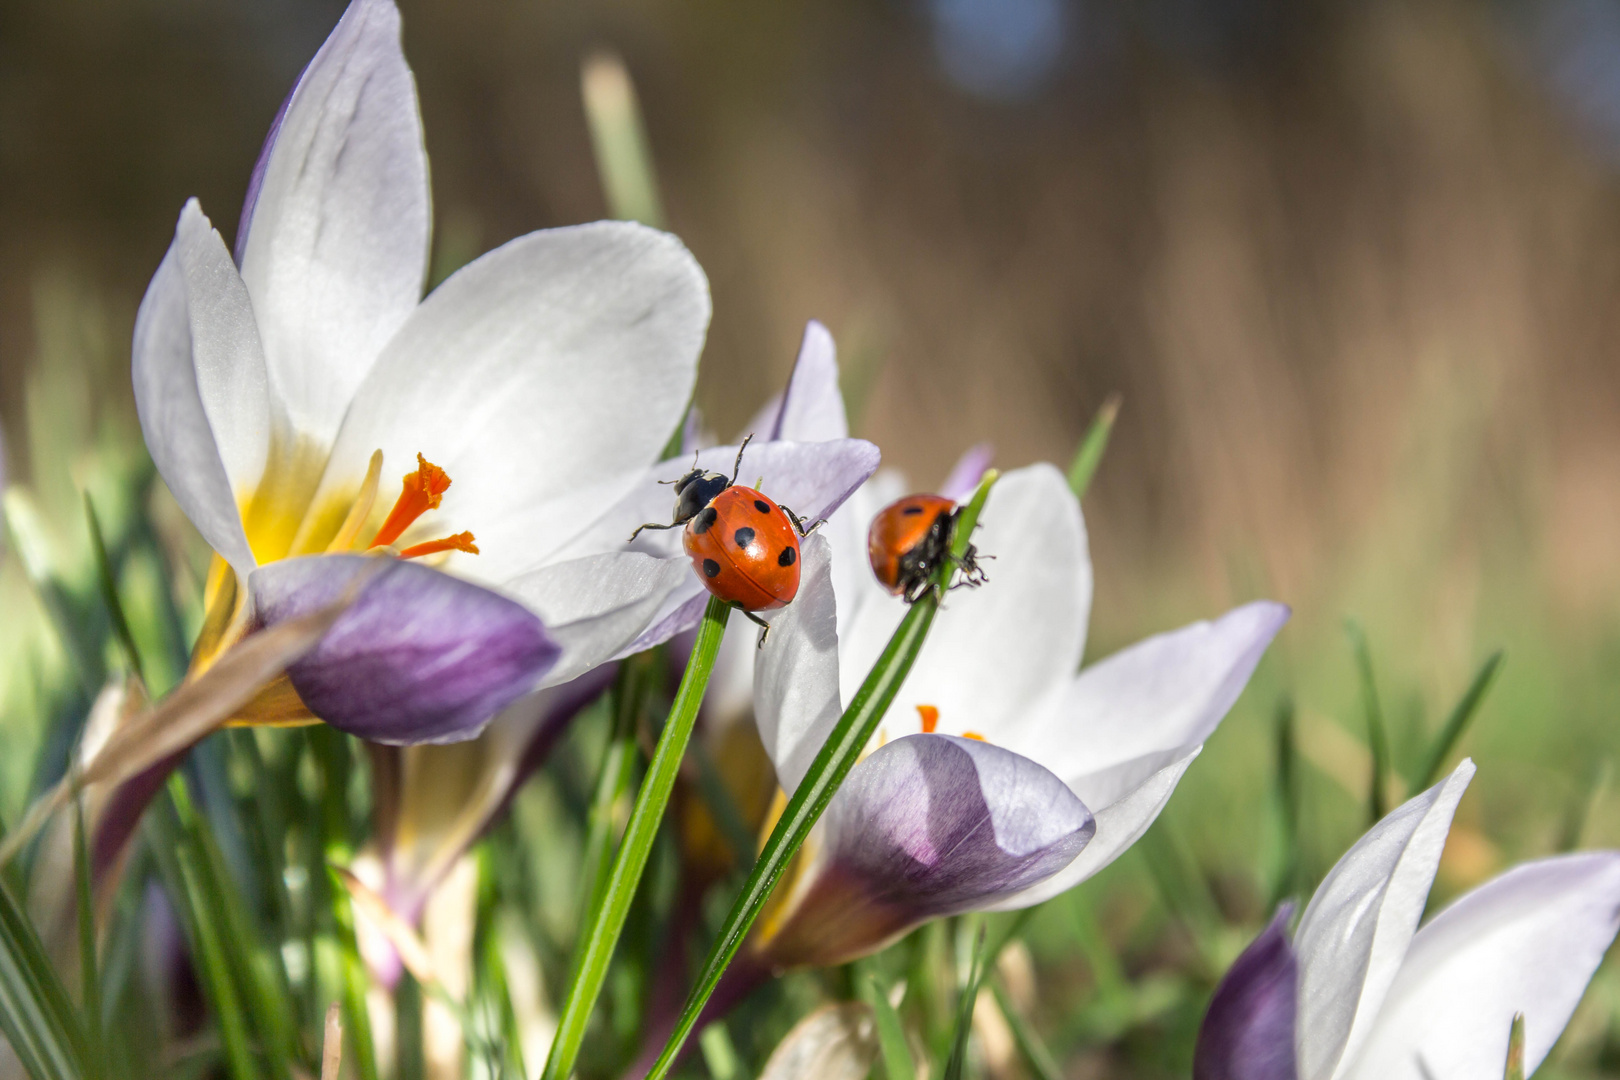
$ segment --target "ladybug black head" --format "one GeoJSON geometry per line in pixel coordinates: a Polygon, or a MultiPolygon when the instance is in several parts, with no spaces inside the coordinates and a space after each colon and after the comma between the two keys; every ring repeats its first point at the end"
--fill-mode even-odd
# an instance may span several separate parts
{"type": "Polygon", "coordinates": [[[674,524],[681,524],[694,517],[717,496],[731,486],[731,480],[723,474],[708,472],[695,468],[675,482],[677,501],[674,519],[674,524]]]}

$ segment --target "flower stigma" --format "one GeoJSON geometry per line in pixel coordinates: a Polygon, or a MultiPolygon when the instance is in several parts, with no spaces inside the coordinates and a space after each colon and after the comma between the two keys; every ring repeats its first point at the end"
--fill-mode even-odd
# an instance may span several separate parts
{"type": "MultiPolygon", "coordinates": [[[[402,477],[402,491],[384,522],[368,545],[368,549],[391,545],[425,512],[438,508],[452,481],[444,469],[429,462],[419,451],[417,455],[418,469],[402,477]]],[[[398,553],[401,558],[412,558],[453,550],[474,554],[479,554],[472,532],[464,531],[454,535],[409,546],[398,553]]]]}

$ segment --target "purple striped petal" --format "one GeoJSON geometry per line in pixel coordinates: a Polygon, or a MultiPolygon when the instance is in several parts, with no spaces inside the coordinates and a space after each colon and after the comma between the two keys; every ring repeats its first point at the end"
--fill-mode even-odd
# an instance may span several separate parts
{"type": "Polygon", "coordinates": [[[1295,1034],[1297,1004],[1298,964],[1287,931],[1294,905],[1285,903],[1268,926],[1233,964],[1214,994],[1197,1038],[1193,1068],[1193,1080],[1295,1080],[1297,1074],[1295,1034]]]}
{"type": "MultiPolygon", "coordinates": [[[[362,585],[361,595],[316,648],[288,670],[292,685],[313,714],[341,730],[381,743],[408,744],[460,741],[475,736],[498,711],[530,691],[555,662],[560,652],[540,621],[523,606],[491,591],[412,562],[393,562],[362,585]]],[[[337,600],[363,570],[377,571],[376,557],[332,555],[283,560],[260,568],[249,578],[258,625],[270,625],[337,600]]]]}
{"type": "Polygon", "coordinates": [[[854,769],[825,812],[826,854],[818,877],[768,946],[772,961],[783,965],[840,963],[874,951],[903,932],[931,918],[973,910],[1039,882],[1073,861],[1096,828],[1089,810],[1057,777],[1029,758],[983,742],[942,735],[912,735],[883,746],[854,769]]]}

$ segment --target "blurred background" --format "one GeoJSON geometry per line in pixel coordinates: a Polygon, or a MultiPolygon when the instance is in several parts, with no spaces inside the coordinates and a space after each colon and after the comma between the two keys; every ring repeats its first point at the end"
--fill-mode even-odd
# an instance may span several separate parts
{"type": "MultiPolygon", "coordinates": [[[[581,104],[580,61],[602,47],[620,53],[640,93],[667,221],[709,272],[715,304],[698,399],[709,425],[729,434],[785,379],[806,318],[821,318],[837,336],[856,428],[921,487],[937,482],[970,443],[992,441],[1001,466],[1070,458],[1089,419],[1111,392],[1124,398],[1110,449],[1085,504],[1098,580],[1090,656],[1262,594],[1292,603],[1296,618],[1166,814],[1162,856],[1134,854],[1084,892],[1133,976],[1176,965],[1187,946],[1150,899],[1169,862],[1198,875],[1240,947],[1283,884],[1314,881],[1366,825],[1365,697],[1344,620],[1362,625],[1394,752],[1393,793],[1487,655],[1504,648],[1507,663],[1462,745],[1482,769],[1458,819],[1437,899],[1519,860],[1574,845],[1620,844],[1620,801],[1608,781],[1620,734],[1620,2],[1494,3],[1300,0],[784,0],[772,4],[401,0],[433,169],[437,275],[518,234],[607,213],[581,104]]],[[[279,102],[343,9],[334,0],[10,0],[0,7],[0,417],[6,475],[54,497],[62,547],[76,547],[73,488],[140,450],[126,376],[132,316],[187,196],[196,195],[229,240],[254,158],[279,102]]],[[[16,755],[0,767],[5,814],[21,806],[36,733],[25,719],[52,647],[25,625],[20,570],[5,564],[0,700],[16,755]]],[[[1619,1064],[1620,976],[1602,973],[1550,1074],[1592,1075],[1619,1064]]],[[[1096,978],[1064,945],[1063,915],[1041,916],[1036,969],[1065,986],[1096,978]]],[[[1078,1075],[1101,1075],[1131,1053],[1111,1037],[1089,1052],[1057,1014],[1042,1017],[1078,1075]]]]}

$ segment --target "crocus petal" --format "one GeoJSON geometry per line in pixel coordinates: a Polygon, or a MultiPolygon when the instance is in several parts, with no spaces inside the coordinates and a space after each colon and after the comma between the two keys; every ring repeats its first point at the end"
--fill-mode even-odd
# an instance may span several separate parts
{"type": "Polygon", "coordinates": [[[424,280],[431,222],[428,170],[414,83],[401,49],[399,14],[391,0],[354,0],[293,89],[264,146],[244,210],[238,245],[242,273],[257,313],[274,389],[297,429],[325,443],[335,434],[354,393],[381,350],[417,304],[424,280]]]}
{"type": "MultiPolygon", "coordinates": [[[[876,447],[862,440],[848,439],[822,443],[780,443],[750,444],[737,482],[758,487],[778,502],[796,512],[807,525],[830,515],[874,472],[881,458],[876,447]]],[[[611,537],[625,538],[641,522],[669,520],[672,500],[667,487],[657,487],[657,480],[673,480],[690,468],[690,464],[671,460],[650,471],[627,498],[568,546],[568,551],[608,544],[611,537]]],[[[673,592],[649,630],[626,651],[641,651],[697,624],[709,596],[695,575],[673,592]]],[[[674,557],[680,550],[680,530],[642,533],[636,548],[661,556],[674,557]]],[[[700,468],[730,473],[738,448],[734,446],[705,450],[699,457],[700,468]]]]}
{"type": "Polygon", "coordinates": [[[1097,874],[1140,839],[1166,806],[1181,778],[1203,748],[1199,745],[1175,755],[1153,754],[1068,785],[1094,811],[1097,834],[1073,862],[1052,876],[1020,892],[988,906],[988,910],[1018,910],[1037,904],[1060,894],[1097,874]],[[1093,791],[1100,801],[1092,802],[1089,793],[1093,791]]]}
{"type": "Polygon", "coordinates": [[[1234,963],[1217,988],[1206,1013],[1196,1044],[1193,1067],[1193,1080],[1296,1080],[1295,1035],[1298,966],[1286,932],[1293,905],[1285,905],[1268,926],[1234,963]]]}
{"type": "Polygon", "coordinates": [[[938,494],[958,502],[966,500],[975,490],[993,461],[994,446],[987,442],[975,445],[963,454],[939,489],[938,494]]]}
{"type": "MultiPolygon", "coordinates": [[[[1038,464],[1007,473],[990,492],[974,543],[996,561],[987,564],[990,580],[983,588],[956,590],[946,601],[917,660],[891,706],[890,733],[904,732],[916,719],[919,704],[937,708],[940,732],[972,731],[1003,745],[1012,724],[1033,710],[1053,687],[1072,672],[1083,650],[1091,593],[1091,569],[1079,506],[1062,475],[1050,465],[1038,464]]],[[[848,701],[886,645],[906,608],[893,598],[886,604],[869,606],[840,634],[845,638],[841,674],[843,698],[848,701]]],[[[1044,762],[1041,752],[1022,750],[1044,762]]]]}
{"type": "Polygon", "coordinates": [[[754,659],[755,715],[762,743],[776,768],[778,783],[791,796],[840,716],[837,614],[830,566],[831,550],[825,539],[815,534],[805,540],[799,596],[772,621],[770,633],[754,659]]]}
{"type": "Polygon", "coordinates": [[[270,416],[264,362],[250,300],[220,237],[194,200],[190,200],[180,216],[174,240],[147,290],[137,315],[132,352],[132,381],[143,435],[157,468],[181,507],[208,542],[243,577],[255,566],[239,515],[237,493],[249,490],[262,474],[269,443],[270,416]]]}
{"type": "Polygon", "coordinates": [[[1085,788],[1084,779],[1147,756],[1199,746],[1212,733],[1239,696],[1268,646],[1289,617],[1289,608],[1276,602],[1258,601],[1234,609],[1214,621],[1204,621],[1146,639],[1084,669],[1066,687],[1002,737],[1007,746],[1037,758],[1071,783],[1095,810],[1107,805],[1102,792],[1085,788]]]}
{"type": "Polygon", "coordinates": [[[542,619],[550,636],[563,650],[544,680],[544,686],[570,681],[611,658],[644,630],[670,592],[690,577],[690,565],[685,559],[660,559],[640,553],[614,552],[562,562],[514,579],[502,590],[520,600],[542,619]]]}
{"type": "Polygon", "coordinates": [[[1398,807],[1370,830],[1340,859],[1314,894],[1294,938],[1300,966],[1299,1064],[1303,1080],[1324,1080],[1341,1074],[1340,1063],[1352,1061],[1370,1030],[1412,940],[1426,902],[1455,809],[1475,770],[1472,762],[1465,759],[1447,779],[1398,807]]]}
{"type": "MultiPolygon", "coordinates": [[[[655,460],[686,409],[710,312],[706,280],[696,262],[675,237],[632,223],[605,222],[529,234],[498,248],[458,271],[416,308],[357,392],[317,496],[338,495],[363,474],[373,450],[383,450],[385,470],[405,472],[421,452],[454,479],[432,521],[475,532],[482,555],[455,553],[448,566],[468,576],[495,583],[538,566],[643,478],[647,463],[655,460]]],[[[575,552],[583,556],[621,545],[629,529],[613,543],[575,552]]]]}
{"type": "Polygon", "coordinates": [[[812,320],[807,324],[787,389],[775,408],[768,429],[763,426],[758,434],[774,441],[819,442],[847,438],[849,431],[844,402],[839,388],[836,349],[832,335],[820,321],[812,320]]]}
{"type": "Polygon", "coordinates": [[[773,961],[784,965],[839,962],[873,951],[926,919],[977,909],[1049,876],[1071,861],[1094,834],[1091,812],[1056,777],[1031,760],[984,742],[939,735],[912,735],[887,744],[856,765],[828,807],[824,820],[825,854],[814,883],[801,895],[795,912],[768,946],[773,961]]]}
{"type": "MultiPolygon", "coordinates": [[[[515,601],[430,568],[407,562],[394,562],[376,574],[316,648],[287,670],[293,686],[311,712],[339,729],[375,741],[393,744],[457,741],[474,737],[499,710],[535,688],[561,653],[539,619],[515,601]]],[[[333,602],[364,572],[377,570],[377,559],[365,556],[317,556],[278,561],[256,570],[249,580],[258,624],[269,625],[333,602]]]]}
{"type": "Polygon", "coordinates": [[[1479,887],[1450,905],[1416,935],[1360,1055],[1344,1075],[1360,1080],[1464,1080],[1501,1075],[1505,1059],[1513,1014],[1525,1014],[1525,1076],[1534,1072],[1559,1037],[1620,926],[1620,852],[1598,852],[1562,856],[1522,865],[1479,887]]]}

